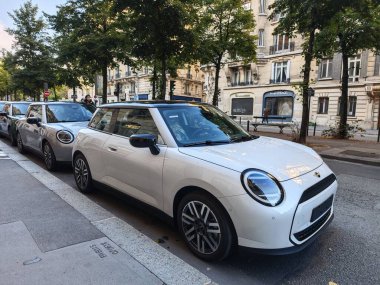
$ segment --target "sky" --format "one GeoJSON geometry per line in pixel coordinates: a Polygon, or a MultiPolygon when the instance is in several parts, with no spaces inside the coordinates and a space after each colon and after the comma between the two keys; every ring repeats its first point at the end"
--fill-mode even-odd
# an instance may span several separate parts
{"type": "MultiPolygon", "coordinates": [[[[23,0],[0,0],[0,51],[3,47],[8,50],[11,50],[12,41],[12,37],[7,33],[5,31],[6,28],[13,28],[13,21],[8,13],[20,8],[27,1],[23,0]]],[[[56,6],[63,4],[67,1],[65,0],[32,0],[33,5],[37,5],[39,9],[39,12],[43,11],[49,14],[54,14],[56,11],[56,6]]]]}

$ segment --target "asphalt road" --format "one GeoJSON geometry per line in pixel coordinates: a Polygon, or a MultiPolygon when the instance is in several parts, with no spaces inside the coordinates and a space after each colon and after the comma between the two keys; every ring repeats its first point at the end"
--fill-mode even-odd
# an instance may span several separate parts
{"type": "MultiPolygon", "coordinates": [[[[380,212],[380,168],[376,167],[326,159],[325,161],[338,176],[339,186],[335,206],[335,219],[320,238],[313,244],[302,252],[285,256],[267,256],[240,251],[223,262],[213,263],[206,263],[193,256],[182,241],[178,233],[172,227],[149,212],[131,202],[125,197],[102,190],[97,191],[88,197],[120,218],[123,219],[170,251],[210,277],[214,281],[220,284],[326,284],[333,282],[340,284],[380,284],[380,220],[378,216],[380,212]]],[[[67,165],[53,174],[71,186],[75,187],[71,168],[67,165]]],[[[28,158],[42,166],[44,162],[35,156],[28,154],[28,158]]]]}

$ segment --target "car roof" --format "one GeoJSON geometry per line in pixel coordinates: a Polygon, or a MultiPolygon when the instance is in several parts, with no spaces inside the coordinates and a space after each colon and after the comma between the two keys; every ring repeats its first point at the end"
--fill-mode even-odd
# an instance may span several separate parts
{"type": "Polygon", "coordinates": [[[171,108],[175,108],[181,106],[193,106],[206,105],[210,105],[206,103],[205,103],[190,101],[179,101],[173,100],[175,101],[155,100],[147,100],[145,101],[137,101],[119,102],[104,104],[99,107],[104,108],[123,108],[130,107],[157,108],[164,107],[171,108]]]}
{"type": "Polygon", "coordinates": [[[16,103],[30,104],[33,102],[29,101],[4,101],[3,103],[15,104],[16,103]]]}
{"type": "Polygon", "coordinates": [[[49,101],[47,102],[32,102],[31,105],[52,105],[69,104],[80,104],[84,105],[83,104],[82,102],[76,102],[60,101],[49,101]]]}

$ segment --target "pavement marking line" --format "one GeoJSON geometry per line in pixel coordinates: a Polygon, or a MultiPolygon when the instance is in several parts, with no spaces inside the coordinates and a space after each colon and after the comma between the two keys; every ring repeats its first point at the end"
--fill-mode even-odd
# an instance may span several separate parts
{"type": "Polygon", "coordinates": [[[159,245],[142,233],[124,221],[116,217],[112,214],[46,170],[29,160],[24,156],[15,152],[12,148],[0,141],[0,148],[14,161],[49,189],[55,193],[84,216],[97,228],[109,238],[150,271],[166,284],[170,285],[183,284],[214,284],[209,277],[159,245]]]}

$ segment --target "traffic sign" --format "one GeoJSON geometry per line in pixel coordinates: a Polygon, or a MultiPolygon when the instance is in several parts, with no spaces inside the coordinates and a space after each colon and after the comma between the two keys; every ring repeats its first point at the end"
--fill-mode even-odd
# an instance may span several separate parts
{"type": "Polygon", "coordinates": [[[44,92],[44,96],[47,97],[51,94],[50,93],[49,90],[45,90],[44,92]]]}

